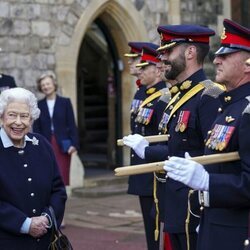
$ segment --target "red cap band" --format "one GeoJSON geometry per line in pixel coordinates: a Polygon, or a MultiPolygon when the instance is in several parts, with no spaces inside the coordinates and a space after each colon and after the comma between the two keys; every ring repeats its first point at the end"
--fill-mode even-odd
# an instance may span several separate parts
{"type": "Polygon", "coordinates": [[[153,62],[158,63],[160,60],[159,59],[152,55],[147,54],[143,54],[141,58],[141,61],[153,62]]]}
{"type": "Polygon", "coordinates": [[[222,37],[221,42],[222,46],[224,44],[231,44],[243,46],[250,47],[250,40],[244,37],[236,35],[237,34],[228,33],[226,32],[222,37]]]}

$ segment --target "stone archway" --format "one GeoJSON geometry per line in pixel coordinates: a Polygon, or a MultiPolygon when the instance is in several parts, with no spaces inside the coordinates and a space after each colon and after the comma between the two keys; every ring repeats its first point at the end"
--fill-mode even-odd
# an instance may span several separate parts
{"type": "Polygon", "coordinates": [[[77,60],[80,47],[88,26],[98,17],[106,23],[115,41],[120,59],[124,68],[121,75],[121,80],[122,84],[121,89],[123,94],[122,97],[122,120],[123,134],[127,134],[129,131],[129,114],[130,102],[135,90],[131,84],[132,78],[129,74],[127,64],[124,58],[123,54],[127,52],[128,48],[127,44],[130,41],[147,41],[148,39],[147,33],[143,21],[134,6],[130,1],[116,0],[101,0],[97,1],[91,1],[81,16],[77,24],[69,46],[58,46],[56,49],[56,69],[58,81],[63,93],[71,98],[75,110],[77,109],[76,104],[77,97],[76,99],[77,60]]]}

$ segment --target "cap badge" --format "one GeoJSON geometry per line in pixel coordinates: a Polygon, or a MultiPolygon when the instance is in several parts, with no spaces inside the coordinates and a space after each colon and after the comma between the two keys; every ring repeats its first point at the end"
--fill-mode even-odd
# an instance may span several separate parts
{"type": "Polygon", "coordinates": [[[221,35],[221,38],[223,41],[226,37],[227,38],[225,29],[224,27],[221,35]]]}
{"type": "Polygon", "coordinates": [[[160,37],[160,39],[163,40],[163,34],[161,32],[160,37]]]}

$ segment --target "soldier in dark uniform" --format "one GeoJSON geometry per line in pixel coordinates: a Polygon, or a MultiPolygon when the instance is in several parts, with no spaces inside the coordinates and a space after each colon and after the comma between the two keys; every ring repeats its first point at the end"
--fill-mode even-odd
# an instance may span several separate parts
{"type": "MultiPolygon", "coordinates": [[[[250,213],[249,211],[249,215],[248,228],[248,237],[245,241],[244,243],[245,247],[244,250],[250,250],[250,213]]],[[[250,58],[248,58],[246,62],[246,66],[249,67],[250,67],[250,58]]],[[[250,113],[249,115],[245,115],[245,118],[246,116],[249,120],[249,125],[250,123],[250,113]]]]}
{"type": "MultiPolygon", "coordinates": [[[[189,151],[192,156],[202,155],[204,151],[204,140],[217,113],[218,103],[214,100],[222,90],[218,86],[207,79],[202,67],[205,57],[209,50],[209,37],[214,35],[214,31],[208,28],[196,25],[170,25],[157,27],[161,37],[161,46],[159,50],[161,53],[161,59],[171,66],[171,70],[166,72],[166,79],[177,80],[178,83],[171,88],[172,98],[166,107],[159,125],[159,130],[163,133],[170,135],[169,142],[145,147],[144,152],[147,162],[151,162],[164,160],[173,155],[180,156],[184,156],[185,151],[189,151]]],[[[181,183],[168,179],[163,185],[164,191],[164,199],[161,194],[159,204],[164,200],[164,215],[165,231],[169,233],[173,250],[195,249],[197,235],[195,231],[199,221],[194,215],[187,219],[189,188],[181,183]]],[[[195,199],[191,202],[198,207],[198,201],[195,199]]]]}
{"type": "MultiPolygon", "coordinates": [[[[3,90],[16,87],[15,79],[12,76],[0,73],[0,94],[3,90]]],[[[1,47],[0,49],[0,53],[2,51],[1,47]]]]}
{"type": "MultiPolygon", "coordinates": [[[[140,88],[140,95],[138,99],[139,103],[139,107],[137,110],[134,126],[132,133],[135,135],[130,135],[123,138],[124,144],[132,148],[131,153],[131,165],[146,163],[143,155],[138,155],[133,149],[139,146],[143,147],[144,145],[140,144],[140,135],[145,136],[153,135],[157,134],[157,116],[162,110],[157,105],[158,100],[165,94],[164,91],[167,91],[166,87],[166,83],[162,81],[161,72],[155,65],[159,61],[156,50],[159,46],[152,44],[149,46],[144,46],[141,59],[141,63],[137,65],[140,69],[140,73],[139,77],[142,85],[140,88]],[[139,138],[139,140],[134,140],[134,136],[139,138]]],[[[129,184],[128,193],[131,194],[138,195],[142,211],[146,235],[148,249],[152,250],[159,249],[159,241],[154,239],[155,221],[151,214],[151,210],[154,202],[153,195],[153,174],[140,174],[142,175],[132,176],[129,179],[129,184]]]]}
{"type": "Polygon", "coordinates": [[[128,58],[129,71],[131,75],[136,77],[137,79],[136,81],[137,89],[132,102],[131,105],[130,129],[132,134],[134,133],[135,121],[136,115],[139,107],[141,103],[141,97],[140,97],[144,92],[144,90],[140,88],[142,86],[140,82],[139,75],[139,68],[135,66],[140,62],[141,54],[143,46],[151,45],[151,43],[143,42],[129,42],[128,44],[130,48],[130,52],[123,55],[128,58]]]}
{"type": "Polygon", "coordinates": [[[208,166],[203,166],[189,159],[174,157],[167,161],[164,168],[171,179],[177,180],[199,191],[199,195],[200,203],[203,208],[199,231],[197,250],[234,250],[243,249],[243,242],[247,237],[248,227],[248,217],[250,205],[250,132],[250,68],[245,62],[250,56],[250,30],[226,18],[223,23],[224,25],[224,30],[221,36],[221,47],[215,54],[214,64],[216,65],[216,81],[225,84],[227,91],[219,96],[220,105],[216,119],[208,132],[207,138],[205,142],[205,154],[209,155],[219,153],[238,151],[240,160],[223,163],[219,163],[208,166]]]}

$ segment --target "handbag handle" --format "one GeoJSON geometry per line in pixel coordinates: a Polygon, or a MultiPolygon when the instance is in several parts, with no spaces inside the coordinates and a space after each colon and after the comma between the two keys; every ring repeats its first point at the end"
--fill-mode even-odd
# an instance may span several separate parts
{"type": "Polygon", "coordinates": [[[58,231],[58,228],[56,219],[53,207],[51,206],[49,206],[49,210],[51,215],[52,222],[56,232],[58,231]]]}

